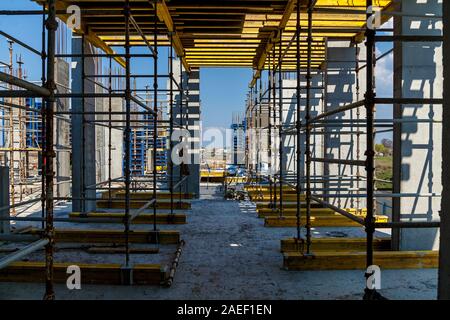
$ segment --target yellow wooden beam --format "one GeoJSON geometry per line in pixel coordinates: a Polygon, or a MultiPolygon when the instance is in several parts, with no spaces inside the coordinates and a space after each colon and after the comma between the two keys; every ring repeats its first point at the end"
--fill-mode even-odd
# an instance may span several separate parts
{"type": "MultiPolygon", "coordinates": [[[[362,225],[341,215],[336,215],[332,216],[311,216],[311,223],[312,227],[362,227],[362,225]]],[[[267,216],[265,219],[265,227],[297,227],[297,218],[294,216],[287,216],[283,217],[275,216],[267,216]]],[[[376,222],[388,222],[388,217],[386,216],[375,216],[376,222]]],[[[303,226],[306,222],[306,217],[302,214],[301,223],[303,226]]]]}
{"type": "MultiPolygon", "coordinates": [[[[55,241],[63,243],[111,243],[122,244],[126,242],[126,234],[121,230],[91,229],[55,229],[55,241]]],[[[148,243],[171,244],[178,244],[180,241],[180,232],[176,230],[162,230],[156,231],[134,230],[128,234],[128,239],[130,243],[148,243]]],[[[43,236],[43,231],[38,229],[32,229],[27,234],[43,236]]]]}
{"type": "Polygon", "coordinates": [[[185,52],[180,38],[177,32],[175,27],[169,10],[164,0],[159,0],[161,1],[156,2],[157,14],[160,21],[165,23],[166,26],[172,37],[173,48],[174,48],[176,53],[180,58],[186,71],[190,71],[190,66],[185,58],[185,52]]]}
{"type": "MultiPolygon", "coordinates": [[[[94,33],[89,31],[87,27],[82,23],[81,29],[75,30],[73,31],[77,34],[85,36],[85,39],[93,45],[102,50],[107,54],[113,55],[117,53],[94,33]]],[[[56,1],[56,10],[67,11],[69,4],[65,2],[61,1],[56,1]]],[[[126,62],[120,57],[116,57],[112,58],[120,65],[125,68],[126,62]]],[[[69,17],[67,13],[62,15],[58,15],[58,18],[62,20],[66,24],[69,17]]],[[[33,0],[41,5],[45,7],[45,2],[41,0],[33,0]]]]}
{"type": "MultiPolygon", "coordinates": [[[[97,200],[97,207],[100,208],[125,209],[125,201],[117,202],[118,201],[111,202],[107,200],[97,200]]],[[[175,210],[186,209],[191,209],[191,203],[183,201],[174,201],[173,205],[175,210]]],[[[157,200],[156,205],[157,209],[170,209],[171,205],[170,201],[164,200],[157,200]]],[[[130,200],[130,209],[138,209],[144,206],[148,202],[146,201],[130,200]]]]}
{"type": "MultiPolygon", "coordinates": [[[[288,252],[283,254],[284,260],[283,265],[286,270],[362,270],[366,269],[366,252],[318,252],[312,255],[304,255],[299,252],[288,252]]],[[[374,264],[379,266],[382,269],[408,269],[431,268],[438,268],[439,251],[381,251],[379,252],[374,252],[374,264]]]]}
{"type": "MultiPolygon", "coordinates": [[[[311,247],[312,252],[364,252],[366,249],[366,238],[312,238],[311,247]]],[[[294,238],[290,238],[286,239],[282,239],[280,248],[281,252],[301,252],[302,248],[305,249],[306,245],[305,243],[294,238]]],[[[374,251],[389,251],[391,248],[391,238],[382,238],[380,239],[374,239],[373,245],[374,251]]]]}
{"type": "Polygon", "coordinates": [[[277,32],[273,32],[267,42],[266,46],[260,54],[254,67],[256,71],[252,80],[249,87],[253,87],[256,83],[256,80],[261,76],[261,72],[266,64],[266,60],[268,55],[271,51],[274,45],[274,40],[280,35],[280,31],[285,28],[295,7],[297,0],[289,0],[287,4],[282,17],[277,28],[277,32]]]}
{"type": "MultiPolygon", "coordinates": [[[[67,270],[70,265],[75,265],[79,266],[83,275],[83,280],[85,284],[102,284],[117,285],[124,284],[122,274],[122,265],[118,264],[88,264],[76,262],[70,263],[62,263],[58,262],[53,265],[54,278],[52,279],[57,283],[66,283],[67,279],[67,270]]],[[[7,267],[0,270],[0,281],[7,282],[45,282],[45,262],[14,262],[7,267]]],[[[167,265],[153,264],[137,264],[133,266],[133,284],[158,285],[164,284],[168,280],[169,276],[167,265]]]]}
{"type": "MultiPolygon", "coordinates": [[[[100,219],[104,218],[111,219],[111,223],[119,223],[123,224],[123,219],[125,218],[125,214],[121,213],[103,213],[93,212],[85,214],[80,213],[76,212],[69,213],[69,218],[80,218],[84,217],[89,218],[96,218],[100,219]]],[[[163,214],[161,213],[156,215],[156,224],[186,224],[186,214],[163,214]]],[[[134,219],[132,223],[140,224],[151,223],[153,222],[153,214],[144,214],[138,216],[134,219]]]]}

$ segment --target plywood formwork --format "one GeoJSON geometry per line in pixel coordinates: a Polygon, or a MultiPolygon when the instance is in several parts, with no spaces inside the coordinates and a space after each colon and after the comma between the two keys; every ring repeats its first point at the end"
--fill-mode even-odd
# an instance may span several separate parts
{"type": "MultiPolygon", "coordinates": [[[[194,67],[251,67],[260,71],[268,68],[267,54],[276,42],[281,40],[284,54],[283,69],[295,69],[296,63],[295,55],[296,44],[289,44],[295,35],[296,15],[294,11],[297,0],[225,1],[212,0],[207,3],[197,0],[157,1],[160,22],[158,40],[159,46],[170,46],[168,32],[174,32],[174,47],[178,55],[183,57],[185,68],[194,67]]],[[[325,38],[361,38],[366,22],[366,1],[342,1],[318,0],[315,6],[313,25],[313,36],[314,40],[312,62],[312,67],[319,67],[325,59],[325,38]]],[[[100,46],[121,46],[125,44],[123,12],[123,0],[103,1],[73,0],[65,1],[63,6],[77,5],[82,9],[83,31],[100,46]]],[[[153,40],[153,1],[143,0],[130,1],[132,14],[150,42],[153,40]]],[[[306,36],[307,22],[306,9],[308,1],[301,0],[301,40],[302,66],[306,67],[306,36]]],[[[131,33],[130,40],[132,45],[146,45],[139,34],[131,33]]],[[[374,1],[374,6],[386,10],[392,5],[392,0],[374,1]]],[[[42,4],[44,0],[34,0],[42,4]]],[[[280,58],[277,52],[276,59],[280,58]]]]}

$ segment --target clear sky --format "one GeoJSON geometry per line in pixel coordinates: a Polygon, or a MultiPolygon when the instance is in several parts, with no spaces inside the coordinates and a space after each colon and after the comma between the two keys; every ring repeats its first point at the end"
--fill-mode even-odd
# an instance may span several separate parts
{"type": "MultiPolygon", "coordinates": [[[[245,107],[245,100],[252,74],[252,70],[243,68],[202,68],[200,74],[200,86],[203,128],[212,127],[226,128],[230,126],[233,112],[243,112],[245,107]]],[[[39,50],[41,46],[41,17],[34,16],[18,17],[1,17],[0,22],[0,29],[14,36],[39,50]]],[[[392,95],[392,55],[379,62],[377,69],[377,94],[381,97],[387,97],[392,95]]],[[[39,80],[41,75],[41,67],[40,58],[15,45],[15,56],[21,55],[25,62],[24,66],[29,80],[39,80]]],[[[16,0],[12,1],[1,1],[1,9],[41,9],[38,5],[29,0],[16,0]]],[[[0,37],[0,61],[7,62],[8,58],[8,47],[5,38],[0,37]]],[[[167,73],[167,49],[161,49],[161,60],[160,73],[167,73]]],[[[391,107],[379,107],[377,118],[388,118],[392,117],[391,107]]],[[[142,63],[137,62],[133,68],[143,69],[148,67],[142,63]]],[[[378,47],[379,54],[385,52],[390,47],[378,47]]],[[[391,133],[377,136],[377,142],[383,137],[390,137],[391,133]]],[[[152,72],[152,67],[149,63],[148,72],[152,72]]],[[[161,81],[160,86],[165,86],[165,82],[161,81]]],[[[137,49],[141,51],[146,49],[137,49]]]]}

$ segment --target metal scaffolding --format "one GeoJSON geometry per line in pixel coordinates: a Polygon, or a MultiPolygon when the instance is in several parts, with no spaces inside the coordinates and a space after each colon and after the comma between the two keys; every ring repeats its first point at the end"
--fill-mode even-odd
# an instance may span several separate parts
{"type": "MultiPolygon", "coordinates": [[[[384,104],[421,104],[442,105],[443,99],[427,98],[377,98],[375,91],[375,66],[377,61],[386,57],[389,52],[376,57],[376,42],[412,42],[443,41],[441,36],[414,36],[382,35],[377,35],[377,30],[365,24],[354,31],[359,35],[353,38],[358,53],[358,43],[365,42],[366,53],[364,66],[360,66],[358,57],[353,71],[357,79],[356,90],[359,98],[359,70],[365,69],[366,85],[363,99],[337,107],[333,109],[312,114],[312,90],[322,90],[322,96],[327,89],[324,80],[327,76],[328,64],[329,60],[325,57],[320,65],[314,65],[314,43],[318,41],[314,23],[314,16],[323,9],[315,6],[321,1],[309,0],[306,5],[300,1],[296,2],[295,34],[289,42],[286,51],[295,43],[295,59],[284,62],[281,41],[284,27],[281,23],[274,37],[267,55],[267,67],[259,69],[250,85],[250,97],[256,94],[259,79],[267,69],[268,89],[259,99],[249,99],[247,106],[247,123],[252,124],[261,119],[262,115],[253,111],[263,106],[268,108],[269,122],[267,129],[259,123],[256,137],[261,136],[261,131],[268,130],[268,170],[266,174],[258,170],[261,166],[261,153],[265,151],[261,148],[253,149],[257,154],[253,164],[248,160],[249,171],[252,175],[252,183],[267,184],[270,195],[269,207],[282,218],[283,214],[283,191],[286,186],[296,190],[296,212],[297,230],[295,238],[299,249],[305,256],[312,255],[311,245],[314,241],[311,231],[311,204],[315,202],[356,222],[364,228],[366,233],[366,267],[372,266],[374,253],[373,248],[375,230],[385,228],[393,229],[406,228],[439,228],[439,221],[410,222],[395,220],[388,222],[376,222],[375,198],[382,197],[396,199],[407,197],[438,197],[438,194],[399,193],[376,193],[375,160],[374,140],[377,128],[390,131],[398,119],[375,119],[376,106],[384,104]],[[317,147],[313,139],[317,135],[328,135],[333,127],[347,130],[338,134],[356,136],[357,147],[356,159],[347,159],[320,157],[314,155],[313,147],[317,147]],[[331,164],[342,165],[360,168],[364,167],[366,173],[363,178],[357,169],[356,177],[339,176],[331,176],[326,173],[316,175],[311,167],[319,163],[325,165],[331,164]],[[296,170],[291,174],[283,168],[284,136],[296,134],[296,170]],[[283,90],[295,89],[296,119],[294,125],[283,120],[283,106],[292,102],[283,100],[283,90]],[[359,199],[365,199],[366,203],[365,215],[351,213],[338,205],[331,204],[329,198],[346,199],[357,199],[358,206],[357,211],[361,211],[359,199]],[[291,72],[291,62],[295,62],[296,82],[295,88],[283,87],[282,74],[291,72]],[[334,189],[326,186],[329,181],[349,179],[357,185],[357,190],[340,188],[334,189]],[[278,163],[272,156],[272,128],[279,132],[278,163]],[[357,118],[352,120],[343,119],[334,121],[330,117],[357,110],[357,118]],[[366,137],[365,159],[361,159],[359,147],[362,136],[366,137]],[[312,79],[313,75],[322,76],[322,87],[313,87],[312,79]],[[366,118],[361,119],[360,108],[365,108],[366,118]],[[302,207],[305,211],[305,222],[302,224],[302,207]],[[306,239],[302,238],[301,228],[306,230],[306,239]],[[316,188],[317,182],[322,182],[324,187],[316,188]],[[306,50],[302,50],[302,43],[306,44],[306,50]],[[278,88],[275,80],[278,71],[278,88]],[[256,175],[251,169],[257,167],[256,175]],[[278,107],[278,120],[275,114],[278,107]]],[[[368,0],[363,3],[367,22],[372,18],[374,1],[368,0]]],[[[329,10],[334,14],[342,13],[360,15],[361,11],[350,12],[345,8],[336,7],[329,10]]],[[[366,289],[365,298],[370,299],[379,296],[375,289],[366,289]]],[[[327,48],[328,38],[323,37],[323,46],[327,48]]],[[[248,127],[249,133],[253,127],[248,127]]],[[[340,32],[339,26],[335,31],[340,32]]]]}
{"type": "MultiPolygon", "coordinates": [[[[95,219],[82,216],[78,218],[54,218],[55,201],[75,202],[80,200],[82,214],[88,213],[87,202],[101,200],[106,201],[110,204],[123,202],[125,212],[123,220],[125,243],[125,248],[123,274],[124,282],[132,284],[132,266],[130,260],[130,237],[132,221],[150,207],[153,211],[153,233],[158,244],[157,212],[158,192],[165,190],[170,191],[170,210],[173,218],[175,206],[174,190],[179,190],[181,203],[181,193],[188,178],[180,167],[176,185],[174,165],[170,161],[170,170],[161,172],[156,158],[158,137],[163,132],[169,132],[169,151],[171,155],[175,145],[171,138],[175,127],[181,129],[188,127],[188,111],[183,115],[183,105],[189,100],[189,90],[184,86],[187,82],[189,70],[180,63],[180,79],[175,79],[173,71],[173,39],[176,35],[172,27],[160,28],[160,10],[164,10],[158,1],[151,1],[147,4],[154,22],[150,32],[154,41],[148,41],[149,29],[143,30],[133,14],[133,3],[129,0],[123,0],[124,22],[122,53],[116,53],[109,46],[81,33],[81,53],[63,53],[57,51],[57,0],[40,1],[44,10],[28,11],[13,10],[1,12],[1,15],[34,15],[43,17],[42,46],[41,50],[37,50],[2,31],[3,35],[42,58],[42,85],[37,85],[8,73],[0,72],[0,80],[10,86],[5,90],[0,91],[0,97],[24,99],[30,97],[43,99],[44,105],[40,110],[27,107],[27,112],[38,112],[42,124],[40,134],[43,138],[42,145],[42,196],[18,203],[12,202],[0,210],[10,210],[41,201],[42,217],[10,217],[5,219],[12,221],[29,221],[42,222],[43,238],[1,259],[0,268],[5,267],[31,253],[45,247],[46,287],[44,299],[54,299],[54,273],[55,223],[79,222],[90,223],[115,221],[108,218],[95,219]],[[54,120],[63,117],[81,117],[81,158],[73,160],[81,160],[81,197],[67,196],[54,196],[55,178],[54,160],[56,157],[54,120]],[[101,127],[108,131],[107,180],[90,184],[85,179],[87,172],[87,156],[86,145],[91,136],[87,136],[87,127],[101,127]],[[151,131],[145,137],[151,145],[152,151],[151,175],[147,177],[136,177],[131,174],[131,155],[132,131],[151,126],[151,131]],[[80,58],[81,68],[81,92],[58,92],[55,77],[55,62],[57,58],[68,59],[80,58]],[[111,173],[113,160],[112,149],[112,133],[114,129],[124,133],[124,147],[123,176],[113,178],[111,173]],[[162,34],[169,34],[171,40],[169,44],[162,44],[170,47],[168,61],[169,71],[167,75],[159,73],[160,55],[158,49],[161,45],[158,36],[162,34]],[[149,90],[133,86],[131,81],[137,79],[150,80],[153,84],[152,106],[137,94],[149,90]],[[132,60],[144,58],[153,61],[153,69],[151,74],[134,74],[132,68],[132,60]],[[81,100],[81,111],[71,110],[57,110],[56,105],[60,99],[77,99],[81,100]],[[87,99],[107,99],[107,110],[87,109],[87,99]],[[87,74],[87,58],[94,58],[99,63],[94,74],[87,74]],[[150,53],[133,53],[132,48],[143,46],[136,42],[136,37],[140,38],[150,53]],[[161,103],[167,104],[169,115],[168,121],[159,117],[161,103]],[[125,104],[125,110],[113,110],[113,99],[122,99],[125,104]],[[93,197],[88,194],[89,190],[104,190],[102,198],[93,197]],[[160,89],[157,82],[163,79],[169,79],[169,89],[160,89]],[[85,46],[91,42],[102,50],[89,53],[85,46]],[[175,122],[175,102],[181,110],[180,123],[175,122]],[[131,199],[146,203],[137,209],[132,210],[131,199]],[[150,199],[145,196],[131,197],[146,189],[152,193],[150,199]],[[107,73],[100,67],[103,58],[108,64],[107,73]],[[86,83],[94,84],[94,92],[87,90],[86,83]],[[113,61],[125,71],[113,70],[113,61]],[[159,95],[168,96],[168,101],[160,101],[159,95]],[[124,191],[123,198],[115,197],[116,193],[124,191]],[[178,99],[174,102],[174,95],[178,95],[178,99]]],[[[22,111],[22,107],[8,102],[8,107],[22,111]]],[[[108,15],[109,9],[99,10],[94,11],[108,15]]],[[[170,284],[177,262],[171,268],[170,284]]],[[[177,261],[182,247],[177,250],[177,261]]],[[[179,56],[180,62],[185,57],[179,56]]]]}
{"type": "MultiPolygon", "coordinates": [[[[378,129],[389,130],[406,119],[375,119],[376,107],[380,105],[444,104],[442,99],[430,98],[377,97],[375,87],[375,63],[387,55],[376,56],[376,43],[381,42],[442,42],[442,36],[417,36],[393,35],[390,30],[378,31],[368,26],[374,4],[385,11],[381,21],[386,23],[395,0],[358,0],[332,5],[329,1],[313,0],[288,0],[277,6],[266,0],[233,4],[224,14],[223,4],[215,2],[205,10],[195,1],[173,1],[169,7],[161,0],[115,2],[104,9],[90,6],[88,2],[79,2],[86,24],[78,33],[81,38],[81,53],[57,53],[57,17],[64,18],[66,6],[72,1],[37,0],[44,10],[0,11],[0,15],[29,16],[42,16],[42,47],[38,50],[1,31],[2,35],[40,58],[42,62],[41,84],[37,85],[11,72],[12,60],[5,64],[9,72],[0,71],[0,81],[8,85],[0,91],[3,107],[20,110],[19,122],[24,120],[23,111],[36,113],[41,124],[42,196],[16,203],[13,188],[11,203],[0,211],[41,202],[42,217],[8,217],[7,221],[33,221],[42,223],[43,238],[0,260],[0,269],[45,246],[46,299],[53,299],[55,232],[54,224],[65,222],[106,222],[112,219],[91,219],[87,217],[89,201],[98,201],[92,190],[105,191],[102,198],[110,206],[116,203],[124,202],[125,266],[123,270],[124,282],[131,283],[130,240],[132,221],[150,207],[153,211],[153,234],[158,238],[157,217],[158,191],[169,191],[171,216],[176,208],[175,192],[179,192],[179,202],[187,188],[188,174],[186,164],[176,166],[169,160],[167,173],[157,167],[157,140],[160,131],[170,132],[169,151],[171,156],[176,147],[172,138],[175,128],[189,130],[189,73],[191,68],[206,67],[253,67],[254,75],[250,83],[246,112],[247,150],[256,150],[255,159],[246,154],[251,183],[267,184],[269,188],[269,208],[283,218],[285,187],[295,189],[296,239],[300,251],[306,256],[312,255],[312,204],[317,203],[363,226],[366,233],[366,266],[373,265],[374,232],[381,228],[435,228],[440,226],[440,221],[408,222],[396,217],[391,222],[377,222],[374,199],[381,197],[396,199],[411,197],[439,197],[439,194],[399,193],[376,193],[374,136],[378,129]],[[55,119],[79,118],[81,125],[80,158],[81,174],[79,178],[81,185],[80,196],[55,196],[55,119]],[[327,93],[329,62],[327,51],[330,41],[348,39],[355,48],[356,59],[353,71],[356,78],[357,100],[328,110],[322,100],[322,110],[313,110],[314,92],[319,91],[323,100],[327,93]],[[102,127],[108,131],[107,179],[93,183],[87,181],[89,158],[87,129],[102,127]],[[327,137],[333,134],[350,135],[357,145],[356,156],[349,159],[321,156],[316,141],[317,136],[327,137]],[[58,92],[55,77],[55,58],[80,59],[80,92],[58,92]],[[146,138],[152,149],[152,172],[144,177],[135,177],[131,171],[132,146],[137,130],[147,129],[146,138]],[[124,133],[123,177],[112,177],[113,145],[112,133],[117,130],[124,133]],[[82,217],[78,219],[53,217],[56,201],[80,201],[82,217]],[[282,166],[287,156],[284,147],[288,136],[295,136],[295,171],[282,166]],[[324,169],[330,164],[355,168],[356,174],[352,175],[318,172],[319,163],[324,169]],[[108,61],[107,72],[86,73],[88,57],[108,61]],[[152,63],[153,73],[133,73],[133,59],[146,59],[152,63]],[[342,207],[341,199],[350,199],[362,213],[360,201],[365,200],[366,210],[364,215],[351,213],[342,207]],[[79,99],[81,110],[57,110],[59,99],[79,99]],[[12,103],[12,99],[39,98],[44,102],[40,109],[12,103]],[[168,74],[160,74],[161,47],[168,47],[168,74]],[[295,101],[296,120],[286,125],[284,107],[295,101]],[[107,99],[107,110],[89,109],[88,99],[107,99]],[[349,181],[356,189],[329,186],[334,181],[349,181]],[[290,88],[283,85],[283,77],[295,75],[296,85],[290,88]],[[179,80],[174,77],[174,50],[180,61],[179,80]],[[125,101],[125,110],[113,110],[113,98],[125,101]],[[365,41],[366,48],[365,61],[359,61],[358,46],[365,41]],[[356,112],[356,119],[329,119],[350,112],[356,112]],[[221,18],[206,27],[205,14],[221,18]],[[164,104],[168,105],[169,121],[160,116],[164,104]],[[145,202],[137,210],[132,208],[131,199],[145,202]],[[159,89],[158,82],[162,79],[168,80],[168,89],[159,89]],[[149,191],[150,197],[134,197],[139,191],[149,191]],[[96,46],[102,51],[89,53],[86,45],[96,46]],[[152,98],[143,99],[138,93],[151,91],[152,98]],[[359,83],[361,70],[365,70],[365,86],[359,83]],[[137,84],[138,78],[151,84],[142,88],[137,84]],[[287,89],[295,91],[292,99],[284,94],[287,89]],[[149,49],[146,53],[133,52],[134,48],[149,49]],[[359,145],[365,141],[366,146],[362,157],[359,145]],[[322,80],[316,86],[312,78],[316,76],[322,80]],[[85,87],[89,82],[95,88],[92,92],[85,87]],[[120,48],[123,53],[116,53],[112,47],[120,48]],[[115,72],[113,63],[122,69],[115,72]],[[365,168],[365,176],[360,173],[360,168],[365,168]],[[175,106],[179,110],[176,122],[175,106]],[[267,174],[262,166],[267,162],[267,174]],[[306,240],[302,236],[302,228],[306,233],[306,240]],[[161,101],[163,94],[169,101],[161,101]],[[334,132],[333,128],[347,130],[334,132]],[[178,15],[172,20],[171,12],[178,15]],[[115,196],[123,192],[123,198],[115,196]],[[337,204],[329,199],[338,199],[337,204]],[[181,25],[183,33],[177,31],[181,25]]],[[[366,289],[365,298],[374,298],[377,294],[375,290],[366,289]]],[[[19,150],[26,149],[21,136],[19,150]]],[[[12,187],[16,177],[12,174],[12,187]]]]}

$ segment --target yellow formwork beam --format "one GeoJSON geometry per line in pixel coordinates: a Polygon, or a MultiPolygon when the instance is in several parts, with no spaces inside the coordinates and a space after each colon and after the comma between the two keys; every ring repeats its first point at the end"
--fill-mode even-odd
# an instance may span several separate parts
{"type": "MultiPolygon", "coordinates": [[[[187,71],[191,66],[200,67],[228,66],[245,67],[253,67],[256,71],[255,77],[259,77],[260,71],[268,67],[267,58],[275,43],[281,37],[284,46],[291,40],[295,32],[296,18],[295,7],[298,0],[287,0],[285,8],[280,8],[280,3],[252,4],[246,4],[238,1],[228,4],[218,2],[201,5],[189,3],[183,4],[162,0],[155,2],[158,18],[166,28],[161,27],[157,45],[170,46],[168,39],[171,34],[174,48],[187,71]],[[231,58],[229,61],[201,59],[194,61],[192,52],[200,52],[205,56],[215,48],[219,48],[231,58]],[[253,60],[249,62],[237,60],[233,53],[241,50],[252,53],[253,60]],[[280,37],[280,30],[284,32],[280,37]]],[[[315,5],[312,24],[314,38],[335,37],[360,41],[365,30],[366,18],[366,0],[318,0],[315,5]]],[[[108,53],[113,53],[110,45],[124,46],[124,20],[120,17],[123,10],[123,1],[110,1],[107,9],[101,6],[102,0],[95,5],[96,1],[73,0],[57,1],[58,10],[63,10],[73,4],[80,6],[85,17],[82,30],[88,40],[108,53]],[[88,11],[105,9],[105,15],[88,11]]],[[[153,39],[152,2],[131,1],[132,14],[136,18],[147,39],[153,39]]],[[[303,41],[307,25],[306,2],[301,2],[301,36],[303,41]]],[[[373,5],[383,10],[391,10],[393,0],[374,0],[373,5]]],[[[131,45],[145,45],[144,41],[139,41],[139,37],[132,31],[131,38],[131,45]]],[[[295,66],[283,62],[282,67],[287,70],[295,70],[295,66]]],[[[123,59],[114,57],[121,65],[125,65],[123,59]]],[[[45,0],[32,0],[44,6],[45,0]]],[[[65,21],[68,15],[60,14],[60,18],[65,21]]],[[[319,68],[322,63],[314,64],[312,68],[319,68]]],[[[389,16],[384,14],[382,18],[383,23],[389,16]]],[[[325,59],[322,54],[319,59],[325,59]]]]}
{"type": "MultiPolygon", "coordinates": [[[[311,208],[311,216],[314,217],[328,217],[341,216],[332,210],[327,208],[326,208],[311,208]]],[[[269,208],[265,209],[257,209],[258,215],[259,218],[274,217],[280,216],[279,215],[279,210],[277,209],[273,210],[269,208]]],[[[295,217],[297,213],[297,209],[292,209],[294,210],[283,210],[282,212],[282,216],[285,217],[295,217]]],[[[301,208],[300,212],[301,216],[306,214],[306,208],[301,208]]]]}
{"type": "Polygon", "coordinates": [[[289,0],[287,4],[283,14],[278,24],[277,31],[272,33],[267,42],[265,46],[255,59],[256,63],[255,62],[254,68],[256,72],[251,83],[250,82],[250,87],[253,87],[255,85],[256,81],[260,76],[263,69],[266,63],[267,56],[271,52],[274,45],[275,40],[279,35],[280,31],[285,28],[294,9],[297,2],[297,0],[289,0]]]}
{"type": "MultiPolygon", "coordinates": [[[[308,256],[298,252],[287,252],[283,254],[283,267],[287,270],[362,270],[366,270],[366,252],[318,252],[308,256]]],[[[383,269],[411,269],[434,268],[438,268],[439,251],[377,251],[373,253],[374,264],[383,269]]]]}
{"type": "MultiPolygon", "coordinates": [[[[84,214],[77,212],[73,212],[69,214],[69,218],[96,218],[100,219],[104,218],[111,219],[110,223],[119,223],[123,224],[123,221],[125,217],[125,213],[104,213],[92,212],[84,214]]],[[[186,214],[169,214],[157,213],[156,216],[156,224],[186,224],[186,214]]],[[[133,219],[131,223],[140,224],[147,223],[150,218],[151,222],[152,224],[154,220],[153,214],[142,214],[133,219]]]]}
{"type": "Polygon", "coordinates": [[[169,32],[171,33],[173,46],[177,55],[179,56],[186,71],[190,71],[190,66],[185,57],[185,53],[184,48],[178,33],[176,29],[169,10],[166,4],[165,0],[160,0],[156,2],[157,14],[159,19],[164,22],[169,32]]]}
{"type": "MultiPolygon", "coordinates": [[[[153,192],[130,192],[130,199],[153,199],[153,192]]],[[[193,199],[195,194],[189,193],[184,193],[174,192],[173,195],[174,200],[181,199],[193,199]]],[[[118,199],[125,198],[125,191],[116,190],[112,190],[111,193],[112,198],[118,199]]],[[[171,193],[164,191],[158,191],[156,199],[171,199],[171,193]]],[[[108,199],[109,195],[109,191],[105,191],[101,194],[103,199],[108,199]]]]}
{"type": "MultiPolygon", "coordinates": [[[[277,191],[276,202],[275,199],[274,193],[272,193],[272,198],[269,193],[260,194],[254,193],[256,194],[249,194],[249,196],[250,200],[257,203],[258,202],[265,202],[272,201],[277,204],[275,205],[279,207],[279,202],[280,196],[278,190],[277,191]]],[[[283,190],[283,201],[296,201],[298,196],[294,193],[285,193],[283,190]]],[[[300,200],[304,202],[306,198],[305,195],[300,195],[300,200]]]]}
{"type": "MultiPolygon", "coordinates": [[[[55,241],[65,243],[112,243],[123,244],[126,240],[126,236],[123,230],[88,229],[63,229],[57,228],[55,231],[55,241]]],[[[180,241],[180,232],[176,230],[164,230],[154,231],[134,230],[129,233],[128,239],[130,243],[148,243],[171,244],[178,244],[180,241]]],[[[33,229],[25,234],[36,235],[43,235],[43,231],[38,229],[33,229]]]]}
{"type": "MultiPolygon", "coordinates": [[[[97,200],[97,207],[100,208],[121,209],[125,209],[125,201],[121,202],[114,201],[114,202],[106,200],[97,200]]],[[[173,204],[174,209],[178,210],[181,209],[191,209],[191,203],[183,201],[174,201],[173,204]]],[[[166,200],[156,200],[156,209],[171,209],[171,202],[166,200]]],[[[139,209],[148,203],[146,201],[130,200],[130,209],[139,209]]]]}
{"type": "MultiPolygon", "coordinates": [[[[311,242],[311,252],[364,252],[366,249],[366,238],[313,238],[311,242]]],[[[294,238],[290,238],[288,239],[282,239],[280,250],[282,253],[287,252],[302,252],[306,247],[305,242],[294,238]]],[[[373,249],[376,251],[387,251],[391,250],[391,238],[379,238],[373,240],[373,249]]]]}
{"type": "MultiPolygon", "coordinates": [[[[341,215],[334,215],[332,216],[311,216],[310,219],[312,227],[362,227],[362,225],[341,215]]],[[[294,216],[286,216],[282,217],[276,216],[267,216],[265,219],[265,227],[297,227],[297,218],[294,216]]],[[[376,222],[388,222],[388,217],[386,216],[375,216],[376,222]]],[[[305,215],[302,215],[300,221],[301,225],[306,225],[306,219],[305,215]]]]}
{"type": "MultiPolygon", "coordinates": [[[[173,215],[173,217],[169,217],[169,214],[157,214],[156,217],[157,221],[155,222],[158,224],[186,224],[186,215],[173,215]]],[[[123,220],[126,216],[122,213],[87,213],[85,216],[88,218],[110,218],[116,220],[110,223],[116,223],[123,224],[123,220]]],[[[149,213],[139,215],[130,222],[133,224],[153,224],[154,220],[153,214],[149,213]]],[[[69,216],[71,218],[80,218],[84,216],[79,213],[70,213],[69,216]]]]}
{"type": "MultiPolygon", "coordinates": [[[[90,32],[89,27],[84,24],[84,21],[82,21],[81,29],[74,30],[76,34],[84,35],[85,39],[98,48],[102,50],[107,54],[115,55],[117,53],[113,49],[100,38],[93,32],[90,32]]],[[[60,11],[66,11],[69,6],[69,3],[61,1],[56,1],[56,9],[60,11]]],[[[120,57],[116,56],[112,58],[121,66],[125,68],[126,64],[125,60],[120,57]]],[[[68,14],[61,14],[57,17],[66,23],[69,16],[68,14]]],[[[47,1],[39,0],[31,0],[45,7],[47,1]]]]}
{"type": "MultiPolygon", "coordinates": [[[[256,209],[261,212],[265,212],[260,210],[263,210],[268,209],[272,210],[272,207],[273,203],[267,202],[256,202],[256,209]]],[[[297,208],[298,206],[296,200],[285,201],[283,198],[283,209],[288,209],[297,208]]],[[[311,208],[323,208],[323,205],[313,202],[311,204],[311,208]]],[[[307,204],[303,201],[301,201],[300,206],[304,208],[307,204]]],[[[278,200],[277,206],[275,210],[277,212],[279,212],[279,202],[278,200]]],[[[289,210],[286,210],[286,213],[289,213],[289,210]]]]}
{"type": "MultiPolygon", "coordinates": [[[[67,263],[59,263],[57,262],[53,264],[53,281],[57,283],[66,283],[67,279],[67,270],[69,266],[76,265],[80,267],[84,284],[99,284],[118,285],[123,284],[122,264],[86,264],[77,262],[67,263]]],[[[46,272],[45,262],[14,262],[7,267],[0,270],[0,281],[7,282],[45,282],[46,272]]],[[[137,264],[133,266],[133,284],[152,285],[158,285],[163,284],[169,277],[168,269],[165,265],[155,264],[137,264]]]]}

